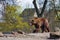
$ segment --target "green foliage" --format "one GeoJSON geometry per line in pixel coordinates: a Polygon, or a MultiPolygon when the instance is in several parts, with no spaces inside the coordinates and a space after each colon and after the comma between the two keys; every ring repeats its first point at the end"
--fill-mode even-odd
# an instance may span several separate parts
{"type": "Polygon", "coordinates": [[[58,12],[55,18],[56,20],[60,21],[60,12],[58,12]]]}
{"type": "Polygon", "coordinates": [[[12,5],[11,7],[11,5],[7,5],[5,9],[5,16],[4,17],[6,22],[5,22],[4,26],[0,31],[10,31],[14,29],[18,29],[28,32],[26,31],[30,30],[30,27],[27,22],[23,22],[23,18],[22,18],[18,15],[20,14],[19,10],[21,10],[21,7],[20,6],[16,6],[12,5]]]}
{"type": "Polygon", "coordinates": [[[58,20],[60,20],[60,11],[58,15],[58,20]]]}

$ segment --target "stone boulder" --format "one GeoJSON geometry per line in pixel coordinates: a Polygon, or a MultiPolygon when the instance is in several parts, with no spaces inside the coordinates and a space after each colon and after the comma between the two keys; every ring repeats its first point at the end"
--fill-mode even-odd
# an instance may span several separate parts
{"type": "Polygon", "coordinates": [[[51,40],[52,39],[56,39],[60,38],[60,32],[51,32],[50,35],[51,40]]]}
{"type": "Polygon", "coordinates": [[[3,37],[4,35],[1,31],[0,33],[0,37],[3,37]]]}

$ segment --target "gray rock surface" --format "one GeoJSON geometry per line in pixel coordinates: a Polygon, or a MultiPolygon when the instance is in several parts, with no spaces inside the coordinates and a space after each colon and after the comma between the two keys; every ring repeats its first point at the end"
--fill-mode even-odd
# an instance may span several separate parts
{"type": "MultiPolygon", "coordinates": [[[[13,36],[15,35],[11,36],[11,34],[4,34],[8,37],[0,37],[0,40],[51,40],[51,39],[47,39],[50,37],[50,33],[31,33],[27,34],[20,34],[13,36]]],[[[56,40],[60,40],[60,39],[56,39],[56,40]]],[[[53,38],[52,40],[55,40],[53,38]]]]}

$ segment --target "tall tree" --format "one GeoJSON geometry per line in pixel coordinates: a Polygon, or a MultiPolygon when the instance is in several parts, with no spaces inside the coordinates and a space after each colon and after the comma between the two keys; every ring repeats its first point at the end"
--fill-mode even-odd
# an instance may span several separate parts
{"type": "Polygon", "coordinates": [[[37,14],[38,18],[40,13],[37,7],[36,0],[33,0],[33,3],[37,14]]]}
{"type": "Polygon", "coordinates": [[[39,11],[37,7],[36,0],[33,0],[33,3],[37,13],[38,17],[42,17],[43,13],[47,3],[47,0],[44,1],[43,7],[41,13],[39,11]]]}
{"type": "Polygon", "coordinates": [[[19,29],[23,29],[23,27],[29,27],[27,23],[28,22],[23,22],[23,18],[19,16],[20,11],[19,13],[18,11],[22,9],[20,9],[21,7],[20,6],[10,5],[7,4],[5,10],[5,22],[6,20],[5,31],[6,31],[12,30],[18,28],[19,29]],[[9,29],[10,30],[8,30],[8,29],[9,29]]]}
{"type": "Polygon", "coordinates": [[[52,0],[53,2],[54,7],[53,8],[54,11],[58,20],[60,20],[59,14],[58,14],[56,9],[55,2],[57,0],[52,0]]]}
{"type": "Polygon", "coordinates": [[[39,14],[41,18],[42,16],[47,4],[47,0],[45,0],[43,6],[43,7],[40,14],[39,14]]]}

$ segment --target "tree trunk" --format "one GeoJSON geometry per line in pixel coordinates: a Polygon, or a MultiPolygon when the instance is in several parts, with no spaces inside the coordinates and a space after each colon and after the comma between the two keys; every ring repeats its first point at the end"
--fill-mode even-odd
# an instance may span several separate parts
{"type": "Polygon", "coordinates": [[[33,3],[36,10],[37,14],[38,17],[42,17],[43,13],[47,3],[47,0],[44,1],[43,7],[41,13],[39,11],[37,7],[36,0],[34,0],[33,3]]]}
{"type": "Polygon", "coordinates": [[[54,11],[57,16],[58,20],[60,20],[60,19],[57,12],[55,5],[55,0],[53,0],[54,4],[54,8],[53,6],[54,11]]]}
{"type": "Polygon", "coordinates": [[[40,14],[39,14],[42,18],[42,16],[47,4],[47,0],[45,0],[43,6],[43,7],[40,14]]]}
{"type": "Polygon", "coordinates": [[[39,17],[39,13],[40,15],[38,8],[37,7],[36,0],[34,0],[33,3],[34,6],[38,17],[39,17]]]}

